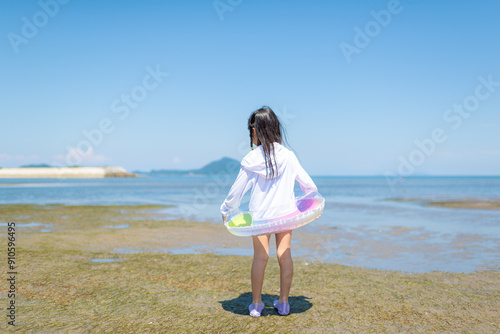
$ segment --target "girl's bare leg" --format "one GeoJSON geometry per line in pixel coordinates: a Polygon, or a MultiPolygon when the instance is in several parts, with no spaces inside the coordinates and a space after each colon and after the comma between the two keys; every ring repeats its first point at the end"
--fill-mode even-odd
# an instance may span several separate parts
{"type": "Polygon", "coordinates": [[[293,274],[293,264],[290,247],[292,230],[284,232],[276,233],[276,239],[277,255],[280,267],[280,294],[279,303],[288,302],[288,298],[292,282],[293,274]]]}
{"type": "Polygon", "coordinates": [[[257,304],[261,305],[262,303],[261,297],[264,277],[265,269],[268,261],[269,255],[269,243],[270,235],[265,235],[261,236],[253,236],[254,255],[252,267],[251,272],[251,279],[253,300],[253,304],[257,304]]]}

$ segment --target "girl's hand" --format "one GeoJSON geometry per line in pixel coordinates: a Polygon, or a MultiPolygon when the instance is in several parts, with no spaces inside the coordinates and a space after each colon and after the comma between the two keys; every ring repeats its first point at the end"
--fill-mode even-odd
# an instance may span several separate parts
{"type": "Polygon", "coordinates": [[[226,221],[226,218],[223,214],[222,217],[222,218],[224,225],[226,221]]]}

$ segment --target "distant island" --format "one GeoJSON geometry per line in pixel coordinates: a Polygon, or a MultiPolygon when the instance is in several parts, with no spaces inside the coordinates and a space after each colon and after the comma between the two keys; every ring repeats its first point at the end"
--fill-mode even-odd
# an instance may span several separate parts
{"type": "Polygon", "coordinates": [[[234,159],[224,157],[224,158],[210,163],[201,168],[197,169],[187,170],[153,170],[149,172],[139,171],[133,171],[133,173],[144,176],[201,176],[215,174],[233,174],[238,172],[240,167],[240,162],[234,159]]]}
{"type": "MultiPolygon", "coordinates": [[[[47,164],[41,163],[43,164],[36,164],[22,165],[18,167],[20,168],[50,168],[54,166],[52,166],[47,164]]],[[[70,167],[72,166],[67,166],[70,167]]],[[[74,167],[76,167],[75,165],[74,167]]]]}
{"type": "Polygon", "coordinates": [[[128,173],[124,168],[120,167],[51,167],[42,163],[41,165],[29,165],[25,167],[13,168],[0,168],[0,178],[98,178],[121,177],[137,177],[137,174],[128,173]]]}

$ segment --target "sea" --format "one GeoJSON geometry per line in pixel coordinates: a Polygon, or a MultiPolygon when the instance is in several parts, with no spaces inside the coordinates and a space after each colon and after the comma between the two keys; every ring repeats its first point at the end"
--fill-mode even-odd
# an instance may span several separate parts
{"type": "MultiPolygon", "coordinates": [[[[464,273],[485,270],[500,271],[500,210],[455,209],[427,206],[429,201],[456,201],[465,200],[500,201],[500,176],[409,177],[395,180],[379,177],[311,176],[326,201],[324,213],[319,219],[295,231],[292,246],[293,256],[300,256],[310,261],[318,261],[376,269],[421,272],[442,271],[464,273]]],[[[208,224],[221,222],[220,206],[234,181],[235,175],[214,175],[210,176],[143,176],[136,178],[72,179],[0,179],[0,204],[26,204],[110,205],[153,204],[170,206],[160,210],[170,219],[183,219],[208,224]]],[[[219,249],[216,254],[252,255],[252,249],[219,249]]],[[[250,200],[247,192],[242,202],[250,200]]],[[[301,193],[297,184],[296,195],[301,193]]]]}

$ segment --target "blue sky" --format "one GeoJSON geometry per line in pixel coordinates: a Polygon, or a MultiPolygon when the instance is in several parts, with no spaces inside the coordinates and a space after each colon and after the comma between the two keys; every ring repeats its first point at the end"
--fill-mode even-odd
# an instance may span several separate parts
{"type": "Polygon", "coordinates": [[[1,23],[0,104],[2,130],[0,134],[0,167],[12,167],[33,163],[93,165],[116,165],[135,170],[196,168],[225,156],[240,160],[249,149],[246,121],[252,111],[263,105],[269,105],[278,113],[287,129],[290,144],[309,173],[315,175],[454,175],[458,174],[499,175],[500,166],[500,2],[491,0],[441,2],[419,1],[226,1],[195,0],[191,1],[9,1],[2,1],[1,23]],[[453,106],[465,105],[460,114],[453,106]]]}

